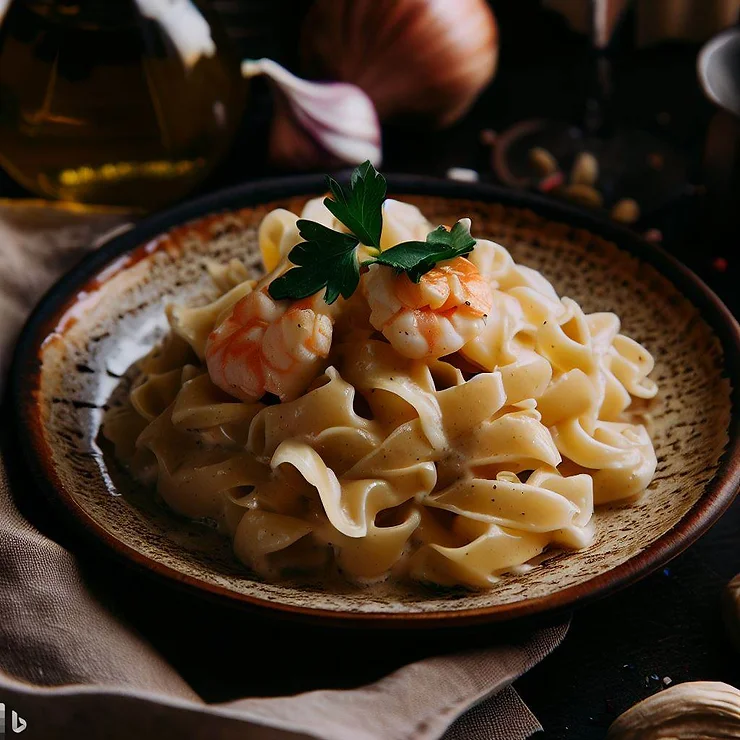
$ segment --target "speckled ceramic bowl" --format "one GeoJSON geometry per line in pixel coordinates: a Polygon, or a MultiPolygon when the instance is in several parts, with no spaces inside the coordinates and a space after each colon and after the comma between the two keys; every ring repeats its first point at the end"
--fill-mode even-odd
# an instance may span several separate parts
{"type": "Polygon", "coordinates": [[[506,576],[489,592],[443,591],[385,585],[362,589],[348,586],[335,590],[260,582],[234,559],[227,541],[205,527],[178,519],[136,486],[96,441],[105,405],[133,362],[149,350],[165,332],[165,303],[197,299],[207,286],[202,257],[241,258],[257,273],[259,261],[255,230],[267,210],[279,206],[294,209],[325,187],[317,176],[250,184],[196,201],[149,219],[96,252],[56,285],[32,316],[19,343],[12,376],[18,418],[28,464],[42,489],[93,536],[124,558],[191,589],[256,608],[268,608],[309,619],[368,626],[440,626],[509,619],[563,609],[627,584],[666,562],[702,534],[730,504],[740,482],[740,432],[739,427],[740,329],[720,301],[695,277],[659,249],[644,242],[626,230],[599,222],[576,210],[484,186],[399,177],[390,179],[390,191],[417,203],[433,221],[448,222],[464,215],[472,217],[476,234],[503,242],[518,260],[543,272],[560,293],[578,300],[587,311],[612,310],[621,316],[625,332],[645,345],[657,359],[655,377],[661,389],[654,431],[658,470],[647,495],[634,505],[598,509],[595,544],[582,552],[554,552],[529,573],[506,576]]]}

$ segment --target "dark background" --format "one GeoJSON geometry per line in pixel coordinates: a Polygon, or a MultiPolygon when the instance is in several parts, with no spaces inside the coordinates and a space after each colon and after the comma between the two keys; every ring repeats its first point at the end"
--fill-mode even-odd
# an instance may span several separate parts
{"type": "MultiPolygon", "coordinates": [[[[740,502],[702,540],[665,569],[618,594],[576,612],[565,643],[515,686],[547,730],[541,738],[579,740],[601,739],[612,720],[637,701],[673,683],[691,680],[720,680],[740,686],[740,663],[722,626],[720,602],[723,587],[740,569],[740,502]]],[[[419,632],[367,637],[354,633],[307,630],[275,621],[257,622],[241,613],[204,604],[177,593],[162,594],[160,585],[142,581],[125,570],[90,558],[88,568],[92,584],[104,576],[119,583],[111,605],[142,629],[208,701],[222,701],[246,692],[263,695],[326,686],[346,686],[370,680],[416,656],[451,647],[507,638],[507,630],[497,626],[452,637],[419,632]]],[[[696,271],[738,315],[738,231],[736,213],[740,198],[734,169],[738,127],[728,114],[719,113],[703,96],[695,75],[696,45],[675,43],[635,50],[628,15],[612,48],[614,95],[612,113],[616,122],[650,131],[673,145],[687,161],[690,186],[660,210],[645,214],[635,229],[660,228],[665,248],[696,271]],[[710,163],[707,151],[719,152],[720,169],[710,163]]],[[[542,11],[534,0],[493,2],[500,28],[501,50],[498,75],[466,119],[441,133],[386,129],[384,171],[443,175],[450,166],[470,167],[491,181],[490,151],[480,143],[480,129],[501,131],[522,118],[543,117],[580,122],[591,79],[592,62],[586,39],[569,31],[561,19],[542,11]]],[[[270,55],[291,65],[296,44],[289,37],[299,26],[300,12],[293,13],[293,29],[282,24],[282,37],[269,34],[283,4],[266,2],[250,5],[217,1],[244,56],[270,55]]],[[[258,85],[233,154],[201,189],[205,191],[273,172],[262,157],[271,107],[267,88],[258,85]]],[[[0,180],[0,195],[25,194],[4,175],[0,180]]],[[[298,12],[307,2],[296,2],[291,8],[298,12]]]]}
{"type": "MultiPolygon", "coordinates": [[[[740,166],[740,123],[707,101],[697,81],[696,58],[701,44],[670,42],[636,50],[634,12],[629,9],[616,31],[607,55],[611,61],[613,96],[606,110],[611,126],[645,130],[674,147],[687,166],[688,187],[659,210],[646,213],[635,227],[639,232],[655,227],[663,233],[665,246],[709,283],[737,315],[740,306],[734,286],[738,272],[736,246],[740,232],[734,212],[740,200],[740,166]],[[718,256],[729,264],[715,267],[718,256]]],[[[490,149],[479,142],[482,128],[502,132],[521,120],[539,117],[582,124],[588,95],[595,87],[594,58],[587,38],[570,30],[562,17],[542,8],[539,0],[489,0],[498,21],[500,44],[499,66],[494,80],[465,118],[445,131],[385,127],[383,171],[421,173],[444,177],[450,166],[477,169],[482,180],[496,181],[491,168],[490,149]]],[[[289,0],[290,14],[281,0],[212,0],[230,29],[241,57],[270,56],[296,70],[299,28],[311,0],[289,0]]],[[[250,108],[232,155],[204,186],[203,191],[256,176],[276,174],[264,160],[266,147],[255,143],[266,140],[271,107],[266,83],[257,79],[250,108]]]]}

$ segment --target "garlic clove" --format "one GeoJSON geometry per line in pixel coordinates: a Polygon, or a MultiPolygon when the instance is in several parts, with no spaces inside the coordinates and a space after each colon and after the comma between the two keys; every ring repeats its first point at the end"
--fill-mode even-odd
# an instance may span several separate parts
{"type": "Polygon", "coordinates": [[[607,732],[606,740],[695,740],[699,738],[711,740],[740,737],[740,691],[732,686],[719,682],[687,682],[662,691],[638,703],[615,720],[607,732]]]}
{"type": "Polygon", "coordinates": [[[372,101],[360,88],[350,83],[332,82],[311,82],[297,77],[280,65],[270,59],[244,60],[241,68],[243,77],[267,76],[276,92],[274,117],[270,134],[270,157],[273,163],[283,166],[307,169],[323,166],[355,165],[369,159],[376,167],[380,165],[382,157],[380,124],[372,101]]]}

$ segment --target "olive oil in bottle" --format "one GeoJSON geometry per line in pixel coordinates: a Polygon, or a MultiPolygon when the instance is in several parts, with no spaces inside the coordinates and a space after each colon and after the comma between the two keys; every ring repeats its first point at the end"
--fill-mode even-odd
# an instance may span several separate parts
{"type": "Polygon", "coordinates": [[[0,164],[23,186],[43,196],[80,202],[153,208],[182,197],[207,175],[230,145],[243,108],[246,89],[235,58],[230,55],[227,41],[194,0],[13,0],[0,26],[0,164]]]}

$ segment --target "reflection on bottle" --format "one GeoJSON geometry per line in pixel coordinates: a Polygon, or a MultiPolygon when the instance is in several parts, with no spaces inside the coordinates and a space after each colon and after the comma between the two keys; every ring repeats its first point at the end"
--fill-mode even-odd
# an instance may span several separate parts
{"type": "Polygon", "coordinates": [[[83,202],[151,208],[179,198],[201,181],[228,149],[241,115],[246,83],[240,78],[237,60],[229,54],[228,41],[200,10],[199,0],[89,0],[85,4],[63,0],[13,0],[0,30],[0,163],[18,182],[41,195],[83,202]]]}
{"type": "Polygon", "coordinates": [[[198,10],[190,0],[135,0],[143,16],[159,22],[176,49],[186,69],[194,67],[201,57],[213,57],[216,53],[216,47],[211,35],[210,27],[198,10]]]}

